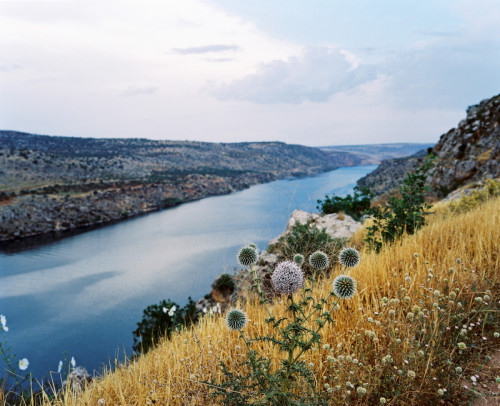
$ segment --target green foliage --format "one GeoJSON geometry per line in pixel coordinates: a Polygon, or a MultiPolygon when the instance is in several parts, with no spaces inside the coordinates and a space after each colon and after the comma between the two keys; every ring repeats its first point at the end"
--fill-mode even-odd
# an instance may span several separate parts
{"type": "Polygon", "coordinates": [[[435,159],[431,154],[423,164],[413,173],[408,172],[407,175],[399,189],[401,194],[401,198],[391,196],[384,207],[376,207],[372,208],[367,212],[373,216],[373,225],[366,228],[368,231],[365,240],[368,244],[370,248],[379,252],[383,244],[393,242],[405,233],[412,234],[425,224],[425,216],[429,213],[428,210],[431,206],[425,202],[425,183],[428,172],[432,167],[435,159]]]}
{"type": "Polygon", "coordinates": [[[360,219],[370,207],[370,203],[373,196],[367,187],[361,189],[356,186],[354,188],[354,192],[352,196],[349,194],[345,197],[341,197],[333,195],[331,197],[326,195],[324,200],[317,200],[317,207],[323,214],[327,214],[343,212],[351,216],[356,220],[360,219]]]}
{"type": "Polygon", "coordinates": [[[141,322],[137,323],[138,327],[133,332],[134,340],[133,351],[145,353],[154,347],[160,338],[164,337],[169,340],[173,332],[178,331],[182,328],[189,326],[195,322],[197,318],[194,300],[189,298],[187,304],[181,308],[174,302],[167,300],[163,300],[159,303],[148,306],[143,312],[143,316],[141,322]]]}
{"type": "Polygon", "coordinates": [[[233,278],[230,274],[226,273],[223,273],[216,278],[213,284],[213,287],[216,288],[220,290],[226,290],[233,291],[235,288],[235,283],[233,278]]]}
{"type": "Polygon", "coordinates": [[[468,211],[478,206],[489,199],[493,197],[500,196],[500,179],[495,180],[490,178],[486,178],[484,182],[484,186],[482,188],[474,190],[464,196],[460,199],[451,202],[449,207],[454,213],[458,213],[468,211]]]}
{"type": "Polygon", "coordinates": [[[219,361],[224,378],[221,382],[204,382],[212,388],[212,397],[217,398],[218,404],[233,405],[328,405],[326,393],[316,389],[316,371],[303,361],[304,353],[321,348],[321,329],[328,323],[334,322],[331,315],[341,300],[332,291],[324,298],[315,299],[311,294],[314,281],[310,281],[298,294],[297,300],[291,293],[287,295],[288,306],[286,315],[273,316],[269,309],[266,296],[262,291],[255,270],[251,269],[251,274],[254,279],[254,287],[269,316],[265,321],[271,328],[269,334],[248,339],[240,329],[240,339],[245,343],[247,350],[246,356],[237,368],[238,373],[230,372],[235,368],[229,368],[224,361],[219,361]],[[254,348],[254,343],[268,342],[285,355],[281,360],[271,359],[258,353],[254,348]],[[308,327],[307,322],[314,319],[314,327],[308,327]]]}
{"type": "MultiPolygon", "coordinates": [[[[325,228],[321,229],[309,223],[303,224],[297,222],[292,229],[291,233],[281,237],[271,251],[278,254],[279,259],[285,259],[292,260],[296,254],[301,254],[307,259],[314,251],[323,251],[332,255],[331,260],[335,257],[337,252],[345,245],[345,239],[337,238],[333,238],[328,235],[325,228]]],[[[312,273],[313,269],[308,263],[304,263],[303,268],[307,275],[312,273]]]]}

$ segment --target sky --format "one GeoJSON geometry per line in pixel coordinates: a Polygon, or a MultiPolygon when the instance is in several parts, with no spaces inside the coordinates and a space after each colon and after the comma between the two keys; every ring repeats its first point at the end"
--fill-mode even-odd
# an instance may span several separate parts
{"type": "Polygon", "coordinates": [[[64,0],[10,1],[0,0],[0,128],[41,134],[87,137],[115,137],[209,141],[214,142],[275,141],[315,146],[403,142],[433,142],[464,118],[466,108],[500,92],[500,0],[141,0],[64,0]]]}

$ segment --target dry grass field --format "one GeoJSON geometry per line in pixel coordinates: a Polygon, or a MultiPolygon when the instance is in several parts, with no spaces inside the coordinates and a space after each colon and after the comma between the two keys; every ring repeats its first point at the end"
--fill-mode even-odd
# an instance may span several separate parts
{"type": "MultiPolygon", "coordinates": [[[[437,205],[426,226],[417,233],[383,249],[379,255],[365,251],[358,234],[353,242],[361,251],[361,263],[349,272],[357,282],[357,295],[340,303],[340,308],[332,312],[334,323],[327,324],[322,330],[321,346],[304,353],[304,360],[316,370],[317,390],[324,391],[331,405],[370,405],[385,404],[395,405],[468,404],[481,398],[497,401],[490,392],[499,390],[495,378],[500,376],[500,369],[488,360],[500,348],[499,299],[498,280],[500,276],[500,199],[493,198],[466,213],[452,214],[443,203],[437,205]]],[[[236,373],[241,372],[240,365],[246,356],[246,349],[237,332],[228,330],[223,317],[207,316],[192,329],[179,333],[150,352],[125,366],[117,366],[114,372],[105,373],[82,392],[63,391],[57,399],[46,399],[46,404],[69,405],[199,405],[222,404],[222,400],[210,398],[211,388],[205,381],[219,382],[223,377],[219,365],[221,359],[236,373]]],[[[250,300],[243,308],[250,320],[242,332],[249,337],[266,334],[268,316],[263,307],[250,300]]],[[[334,267],[313,287],[313,295],[324,298],[332,288],[332,282],[341,269],[334,267]]],[[[278,364],[284,355],[267,343],[251,344],[278,364]]],[[[287,317],[286,300],[276,300],[269,308],[276,317],[287,317]]]]}

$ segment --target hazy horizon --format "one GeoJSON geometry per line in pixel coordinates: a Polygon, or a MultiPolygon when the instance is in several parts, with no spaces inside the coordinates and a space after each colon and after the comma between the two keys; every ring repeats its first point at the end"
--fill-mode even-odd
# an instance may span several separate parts
{"type": "Polygon", "coordinates": [[[100,138],[139,138],[219,142],[274,141],[313,146],[359,145],[402,142],[434,143],[465,116],[466,108],[500,92],[500,59],[494,51],[500,44],[500,6],[496,0],[392,0],[348,2],[322,0],[312,3],[301,0],[249,1],[228,0],[140,1],[76,0],[0,1],[0,128],[38,134],[100,138]]]}

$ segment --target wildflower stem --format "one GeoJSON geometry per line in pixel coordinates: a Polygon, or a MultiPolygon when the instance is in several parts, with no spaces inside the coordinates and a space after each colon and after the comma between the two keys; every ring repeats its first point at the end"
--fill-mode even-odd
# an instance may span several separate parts
{"type": "Polygon", "coordinates": [[[14,373],[15,368],[13,368],[9,357],[8,357],[2,344],[1,342],[0,345],[0,350],[2,354],[2,356],[7,365],[9,369],[10,370],[6,370],[6,372],[10,372],[14,377],[17,384],[20,389],[22,390],[22,387],[20,382],[18,379],[17,374],[14,373]]]}

